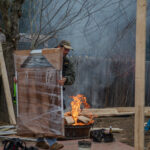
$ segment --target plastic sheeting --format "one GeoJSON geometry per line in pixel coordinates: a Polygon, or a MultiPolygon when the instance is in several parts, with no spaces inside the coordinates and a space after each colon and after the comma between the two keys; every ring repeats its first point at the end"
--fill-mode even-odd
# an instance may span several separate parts
{"type": "Polygon", "coordinates": [[[58,84],[58,80],[60,80],[62,75],[62,50],[54,48],[56,49],[51,49],[35,50],[31,51],[27,50],[19,51],[15,51],[14,55],[16,72],[18,96],[17,101],[17,133],[20,135],[24,135],[42,137],[63,136],[64,134],[63,108],[62,87],[58,84]]]}

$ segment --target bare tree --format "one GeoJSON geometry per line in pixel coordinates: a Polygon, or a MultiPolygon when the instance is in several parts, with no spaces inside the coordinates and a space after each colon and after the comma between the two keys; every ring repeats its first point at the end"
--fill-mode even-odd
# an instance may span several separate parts
{"type": "Polygon", "coordinates": [[[76,22],[81,20],[91,15],[92,12],[97,4],[96,2],[94,3],[90,0],[61,0],[63,1],[57,0],[46,0],[48,1],[40,0],[34,0],[30,2],[29,14],[30,30],[29,34],[31,34],[31,48],[35,48],[46,41],[51,40],[49,39],[57,38],[57,34],[69,26],[70,26],[76,22]],[[41,39],[40,35],[43,35],[41,39]]]}

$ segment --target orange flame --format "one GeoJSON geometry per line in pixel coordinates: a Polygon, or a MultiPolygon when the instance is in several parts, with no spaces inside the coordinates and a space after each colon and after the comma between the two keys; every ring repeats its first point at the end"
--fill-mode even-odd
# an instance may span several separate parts
{"type": "Polygon", "coordinates": [[[79,115],[81,111],[80,104],[81,106],[82,102],[85,108],[90,108],[90,105],[86,102],[87,101],[85,96],[84,98],[84,95],[79,94],[76,96],[70,96],[74,99],[73,100],[71,103],[72,110],[71,113],[73,118],[75,122],[74,126],[75,125],[78,125],[77,120],[79,115]]]}

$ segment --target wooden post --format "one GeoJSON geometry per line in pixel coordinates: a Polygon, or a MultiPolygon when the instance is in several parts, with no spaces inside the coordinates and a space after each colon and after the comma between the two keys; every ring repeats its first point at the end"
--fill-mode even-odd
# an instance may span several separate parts
{"type": "Polygon", "coordinates": [[[2,47],[1,42],[0,45],[0,68],[2,76],[3,83],[4,87],[5,94],[7,106],[8,108],[9,120],[11,124],[16,124],[15,114],[14,112],[12,100],[10,89],[9,84],[7,73],[6,67],[4,59],[2,47]]]}
{"type": "Polygon", "coordinates": [[[135,150],[144,150],[144,113],[145,95],[145,57],[146,39],[146,0],[137,0],[137,8],[136,27],[136,53],[135,72],[135,125],[134,136],[134,140],[135,150]]]}

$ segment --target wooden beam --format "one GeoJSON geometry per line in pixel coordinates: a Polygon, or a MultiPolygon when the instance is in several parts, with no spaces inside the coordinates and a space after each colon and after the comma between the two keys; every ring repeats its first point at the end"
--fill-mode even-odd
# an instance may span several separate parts
{"type": "Polygon", "coordinates": [[[9,84],[7,73],[6,67],[4,59],[2,47],[1,42],[0,44],[0,69],[2,74],[2,78],[3,82],[5,95],[6,97],[6,101],[8,109],[9,119],[11,124],[16,124],[15,114],[14,112],[12,100],[10,89],[9,84]]]}
{"type": "Polygon", "coordinates": [[[137,7],[136,26],[136,51],[135,70],[135,121],[134,138],[134,142],[135,150],[143,150],[144,148],[144,113],[145,95],[145,57],[146,39],[146,0],[137,0],[137,7]]]}
{"type": "MultiPolygon", "coordinates": [[[[105,115],[105,117],[109,116],[107,117],[112,116],[119,116],[134,115],[135,113],[135,107],[115,107],[111,108],[102,108],[96,109],[98,108],[94,109],[94,108],[83,109],[81,113],[80,114],[80,115],[87,116],[100,117],[104,117],[105,115]]],[[[145,107],[144,110],[145,110],[144,113],[145,116],[150,116],[150,107],[145,107]]],[[[71,113],[68,113],[68,115],[71,115],[71,113]]]]}

